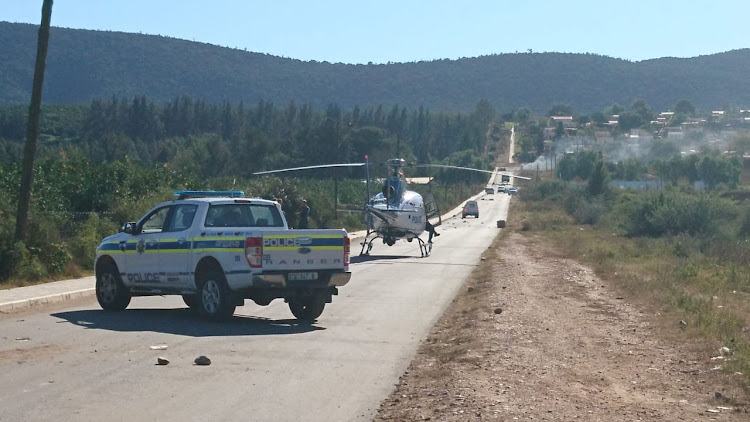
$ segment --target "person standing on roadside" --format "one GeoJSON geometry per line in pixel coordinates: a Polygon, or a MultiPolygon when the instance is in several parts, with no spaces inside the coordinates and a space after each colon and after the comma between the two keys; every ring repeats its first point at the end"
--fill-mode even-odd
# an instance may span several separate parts
{"type": "Polygon", "coordinates": [[[308,229],[308,219],[310,212],[310,208],[308,205],[306,200],[302,200],[300,208],[299,219],[298,224],[300,229],[308,229]]]}
{"type": "Polygon", "coordinates": [[[275,198],[275,200],[279,205],[281,209],[282,215],[283,213],[284,220],[287,220],[286,214],[284,210],[283,209],[283,200],[280,196],[279,198],[275,198]]]}

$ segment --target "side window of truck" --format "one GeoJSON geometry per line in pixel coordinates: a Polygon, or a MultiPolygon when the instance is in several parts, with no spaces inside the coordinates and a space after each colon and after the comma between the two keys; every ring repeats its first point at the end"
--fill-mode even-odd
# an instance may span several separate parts
{"type": "Polygon", "coordinates": [[[192,225],[198,205],[193,204],[184,204],[175,206],[174,212],[170,220],[168,231],[173,232],[181,231],[189,229],[192,225]]]}
{"type": "Polygon", "coordinates": [[[264,205],[245,203],[239,204],[223,204],[211,205],[207,212],[205,223],[205,227],[283,227],[283,221],[277,207],[270,205],[264,205]]]}
{"type": "Polygon", "coordinates": [[[170,206],[166,206],[153,211],[142,220],[140,230],[141,233],[158,233],[163,231],[165,221],[169,212],[171,208],[170,206]]]}
{"type": "Polygon", "coordinates": [[[256,227],[283,227],[283,222],[277,208],[274,206],[253,206],[253,213],[255,217],[256,223],[256,227]]]}

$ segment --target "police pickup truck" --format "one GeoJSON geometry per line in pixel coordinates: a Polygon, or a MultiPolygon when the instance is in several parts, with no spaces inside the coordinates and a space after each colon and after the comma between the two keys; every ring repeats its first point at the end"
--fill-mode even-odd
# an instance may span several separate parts
{"type": "Polygon", "coordinates": [[[257,198],[245,198],[243,191],[177,191],[177,199],[157,205],[138,221],[125,224],[120,233],[105,238],[98,247],[95,261],[96,295],[100,306],[106,310],[124,310],[134,296],[181,295],[186,305],[211,319],[224,319],[233,316],[236,306],[244,304],[244,299],[251,299],[258,305],[267,306],[275,299],[283,299],[298,320],[311,321],[320,316],[325,306],[338,292],[337,287],[347,284],[350,278],[350,240],[345,229],[317,229],[295,230],[289,228],[279,205],[275,202],[257,198]]]}

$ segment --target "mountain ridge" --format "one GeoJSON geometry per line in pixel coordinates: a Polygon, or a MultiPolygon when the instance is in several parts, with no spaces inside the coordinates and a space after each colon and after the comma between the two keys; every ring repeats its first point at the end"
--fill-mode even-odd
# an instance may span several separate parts
{"type": "MultiPolygon", "coordinates": [[[[526,107],[542,114],[554,104],[568,104],[577,112],[597,111],[615,103],[626,106],[641,98],[655,109],[668,109],[681,99],[688,99],[700,109],[735,107],[750,108],[750,83],[742,73],[750,64],[750,48],[688,58],[667,57],[636,62],[588,53],[508,53],[468,58],[381,64],[353,64],[305,61],[165,36],[52,27],[43,98],[46,103],[72,104],[87,103],[96,98],[145,96],[157,102],[167,102],[182,96],[201,98],[209,102],[256,103],[262,100],[282,104],[291,102],[308,103],[321,108],[334,104],[347,108],[395,104],[415,108],[423,106],[433,110],[466,112],[484,98],[501,111],[526,107]]],[[[38,25],[0,22],[0,104],[25,103],[30,96],[38,25]]]]}

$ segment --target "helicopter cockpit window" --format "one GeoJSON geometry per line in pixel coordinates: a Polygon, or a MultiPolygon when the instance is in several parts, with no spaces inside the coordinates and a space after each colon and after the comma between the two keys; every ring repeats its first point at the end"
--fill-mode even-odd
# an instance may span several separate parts
{"type": "Polygon", "coordinates": [[[397,193],[396,189],[393,184],[396,182],[390,181],[392,182],[386,183],[383,187],[382,192],[384,197],[391,198],[395,198],[397,193]]]}
{"type": "Polygon", "coordinates": [[[388,180],[384,185],[382,191],[383,197],[388,199],[388,201],[399,201],[401,194],[401,182],[396,180],[388,180]]]}

